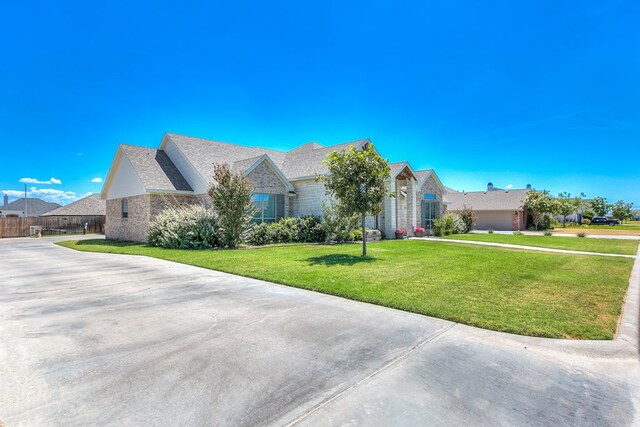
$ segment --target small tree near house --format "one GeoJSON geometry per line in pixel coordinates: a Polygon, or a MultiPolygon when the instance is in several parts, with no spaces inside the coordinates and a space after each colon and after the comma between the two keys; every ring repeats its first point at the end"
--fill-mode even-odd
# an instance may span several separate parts
{"type": "Polygon", "coordinates": [[[620,200],[615,203],[611,205],[612,216],[623,222],[632,218],[633,216],[632,207],[633,207],[632,203],[626,203],[622,200],[620,200]]]}
{"type": "Polygon", "coordinates": [[[365,221],[367,215],[377,215],[381,210],[381,206],[384,198],[389,192],[385,187],[385,182],[390,176],[390,170],[387,160],[383,159],[375,150],[372,144],[367,144],[362,150],[357,151],[352,147],[347,151],[333,151],[327,155],[327,159],[323,162],[329,170],[327,175],[318,177],[318,180],[324,184],[327,195],[337,200],[337,206],[342,214],[348,216],[356,214],[360,217],[363,239],[362,256],[366,256],[366,243],[367,237],[365,221]]]}
{"type": "Polygon", "coordinates": [[[252,216],[256,213],[252,198],[253,189],[249,180],[236,173],[232,172],[227,164],[215,164],[213,176],[214,182],[210,185],[208,193],[211,198],[212,204],[219,230],[219,238],[222,247],[236,248],[250,229],[252,216]]]}
{"type": "Polygon", "coordinates": [[[554,213],[556,209],[556,204],[553,198],[550,196],[548,191],[542,191],[530,190],[527,194],[524,205],[529,213],[531,214],[536,230],[538,230],[540,224],[546,215],[554,213]]]}
{"type": "Polygon", "coordinates": [[[578,198],[572,198],[570,193],[563,192],[558,195],[558,197],[556,200],[556,209],[558,214],[563,217],[563,227],[566,227],[566,217],[576,213],[579,207],[580,201],[578,198]]]}
{"type": "Polygon", "coordinates": [[[596,216],[604,216],[610,211],[611,205],[607,202],[606,198],[598,196],[591,200],[590,203],[591,209],[595,212],[596,216]]]}

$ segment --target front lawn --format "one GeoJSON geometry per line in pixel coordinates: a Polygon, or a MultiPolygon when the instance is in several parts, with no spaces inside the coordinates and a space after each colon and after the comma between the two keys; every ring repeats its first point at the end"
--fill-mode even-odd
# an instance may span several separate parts
{"type": "Polygon", "coordinates": [[[59,245],[86,251],[144,255],[275,282],[441,318],[489,329],[535,336],[582,339],[613,339],[633,263],[633,259],[543,253],[492,247],[482,247],[444,242],[404,241],[386,241],[368,245],[370,257],[360,258],[361,246],[356,244],[334,245],[303,245],[272,247],[258,249],[213,251],[167,250],[140,245],[101,240],[64,241],[59,245]]]}
{"type": "Polygon", "coordinates": [[[522,245],[538,247],[570,250],[613,254],[636,255],[639,241],[635,240],[605,239],[597,239],[547,236],[515,235],[495,234],[485,234],[473,233],[471,234],[462,234],[447,236],[442,238],[457,240],[464,240],[522,245]]]}

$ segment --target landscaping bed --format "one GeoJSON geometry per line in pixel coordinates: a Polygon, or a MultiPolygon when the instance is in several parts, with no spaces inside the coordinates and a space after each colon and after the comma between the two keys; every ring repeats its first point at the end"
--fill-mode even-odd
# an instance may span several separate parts
{"type": "Polygon", "coordinates": [[[386,241],[369,244],[369,257],[360,257],[360,245],[296,245],[244,250],[171,250],[104,240],[61,241],[62,246],[87,251],[143,255],[241,275],[395,308],[489,329],[533,336],[580,339],[613,339],[633,263],[633,259],[531,252],[494,247],[480,247],[446,242],[402,241],[386,241]]]}
{"type": "Polygon", "coordinates": [[[495,234],[475,234],[453,235],[447,236],[442,238],[448,239],[486,242],[501,243],[568,250],[613,254],[636,255],[638,248],[639,241],[635,240],[575,238],[547,236],[515,235],[495,234]]]}

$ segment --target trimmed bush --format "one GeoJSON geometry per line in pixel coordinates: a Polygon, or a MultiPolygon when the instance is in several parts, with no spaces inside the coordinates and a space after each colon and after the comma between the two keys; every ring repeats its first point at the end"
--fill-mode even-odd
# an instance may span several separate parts
{"type": "Polygon", "coordinates": [[[163,211],[151,222],[147,238],[149,245],[170,249],[208,249],[220,246],[220,241],[217,232],[217,225],[213,211],[200,205],[189,205],[191,206],[171,207],[163,211]]]}
{"type": "Polygon", "coordinates": [[[316,216],[305,216],[300,218],[298,224],[298,238],[300,242],[305,242],[309,243],[314,242],[321,242],[325,241],[326,237],[326,233],[322,226],[321,219],[316,216]]]}
{"type": "Polygon", "coordinates": [[[261,223],[259,224],[255,224],[247,238],[247,242],[253,245],[259,246],[268,244],[272,242],[270,231],[270,224],[266,223],[261,223]]]}
{"type": "Polygon", "coordinates": [[[444,236],[454,234],[461,234],[465,230],[465,226],[459,215],[448,213],[440,218],[436,219],[433,223],[433,231],[436,236],[444,236]]]}
{"type": "Polygon", "coordinates": [[[249,244],[259,246],[274,243],[308,243],[321,242],[325,241],[325,232],[319,217],[311,216],[307,216],[302,218],[296,218],[292,217],[284,218],[274,223],[263,223],[254,225],[246,240],[249,244]]]}

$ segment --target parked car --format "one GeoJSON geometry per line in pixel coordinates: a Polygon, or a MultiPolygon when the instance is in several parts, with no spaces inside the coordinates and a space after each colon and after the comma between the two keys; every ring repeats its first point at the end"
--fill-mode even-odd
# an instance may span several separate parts
{"type": "Polygon", "coordinates": [[[612,226],[621,224],[619,220],[614,218],[600,217],[594,217],[591,221],[591,225],[608,225],[612,226]]]}

